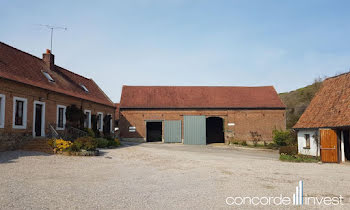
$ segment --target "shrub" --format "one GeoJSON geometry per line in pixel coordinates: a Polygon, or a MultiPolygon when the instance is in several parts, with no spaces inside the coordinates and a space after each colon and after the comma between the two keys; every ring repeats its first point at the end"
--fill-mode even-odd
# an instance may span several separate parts
{"type": "Polygon", "coordinates": [[[293,141],[293,136],[289,130],[284,131],[282,130],[274,130],[273,133],[273,140],[276,145],[281,146],[285,146],[291,144],[293,141]]]}
{"type": "Polygon", "coordinates": [[[97,147],[100,148],[104,148],[108,147],[109,143],[110,142],[106,139],[102,138],[98,138],[96,139],[97,143],[97,147]]]}
{"type": "Polygon", "coordinates": [[[81,137],[75,140],[74,143],[76,145],[77,149],[81,150],[82,149],[90,151],[95,150],[96,150],[98,143],[95,138],[90,137],[86,136],[88,137],[81,137]]]}
{"type": "Polygon", "coordinates": [[[253,144],[255,147],[259,144],[257,143],[262,140],[262,138],[261,134],[260,134],[256,131],[252,132],[251,130],[250,132],[251,136],[253,140],[253,144]]]}
{"type": "Polygon", "coordinates": [[[121,144],[118,138],[114,138],[116,139],[108,140],[108,146],[113,147],[117,147],[121,145],[121,144]]]}
{"type": "Polygon", "coordinates": [[[86,133],[87,131],[87,135],[93,138],[95,138],[95,134],[93,130],[89,128],[86,128],[84,129],[86,133]]]}
{"type": "Polygon", "coordinates": [[[73,144],[71,141],[66,141],[62,139],[50,139],[49,141],[48,139],[48,144],[53,148],[55,148],[60,151],[65,151],[69,149],[73,144]]]}
{"type": "Polygon", "coordinates": [[[247,146],[247,142],[246,141],[242,141],[241,144],[243,146],[247,146]]]}
{"type": "Polygon", "coordinates": [[[77,145],[78,144],[73,143],[73,145],[67,150],[70,152],[79,152],[80,150],[77,145]]]}
{"type": "Polygon", "coordinates": [[[297,155],[298,153],[298,147],[296,146],[281,146],[279,150],[279,153],[282,154],[293,155],[297,155]]]}

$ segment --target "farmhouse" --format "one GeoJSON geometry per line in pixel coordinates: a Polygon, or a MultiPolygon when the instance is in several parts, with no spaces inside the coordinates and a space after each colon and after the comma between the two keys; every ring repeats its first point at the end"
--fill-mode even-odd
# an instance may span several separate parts
{"type": "Polygon", "coordinates": [[[350,73],[346,73],[341,75],[329,78],[324,81],[321,88],[315,96],[308,107],[294,127],[298,132],[298,152],[301,154],[316,156],[320,155],[323,162],[342,162],[350,159],[350,140],[349,136],[350,122],[350,73]]]}
{"type": "Polygon", "coordinates": [[[50,131],[63,132],[70,126],[81,128],[92,128],[102,133],[111,133],[113,126],[115,109],[114,105],[110,100],[92,79],[88,79],[58,66],[54,62],[54,56],[48,49],[41,59],[0,42],[0,150],[14,149],[19,145],[30,139],[40,137],[45,137],[50,131]],[[69,119],[66,114],[66,110],[75,110],[79,111],[84,118],[79,120],[76,124],[69,124],[69,119]]]}
{"type": "Polygon", "coordinates": [[[119,123],[120,137],[124,140],[139,141],[143,142],[148,141],[160,141],[170,143],[198,144],[221,143],[227,143],[230,141],[251,141],[255,135],[262,141],[272,141],[272,131],[275,129],[285,129],[286,125],[285,106],[281,101],[276,91],[272,86],[260,87],[227,87],[181,86],[123,86],[120,104],[120,119],[119,123]]]}

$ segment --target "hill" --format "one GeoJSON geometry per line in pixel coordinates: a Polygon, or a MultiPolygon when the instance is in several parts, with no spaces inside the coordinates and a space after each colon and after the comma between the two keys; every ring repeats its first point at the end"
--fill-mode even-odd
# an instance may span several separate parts
{"type": "Polygon", "coordinates": [[[287,123],[287,128],[292,128],[299,119],[300,117],[307,107],[316,93],[318,91],[322,84],[322,80],[318,79],[312,84],[302,88],[292,91],[278,94],[283,102],[287,107],[286,113],[287,123]]]}

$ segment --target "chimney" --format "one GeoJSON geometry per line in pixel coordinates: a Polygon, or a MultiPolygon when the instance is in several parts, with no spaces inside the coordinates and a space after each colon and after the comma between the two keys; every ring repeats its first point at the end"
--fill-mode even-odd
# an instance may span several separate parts
{"type": "Polygon", "coordinates": [[[47,52],[43,54],[43,60],[47,66],[50,70],[54,70],[54,56],[48,48],[46,51],[47,52]]]}

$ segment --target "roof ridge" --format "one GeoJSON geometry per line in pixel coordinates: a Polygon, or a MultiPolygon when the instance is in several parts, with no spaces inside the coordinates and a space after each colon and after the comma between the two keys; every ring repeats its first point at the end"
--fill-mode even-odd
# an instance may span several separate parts
{"type": "Polygon", "coordinates": [[[324,80],[332,79],[335,78],[348,74],[350,74],[350,70],[347,72],[345,72],[334,76],[328,77],[325,79],[324,80]]]}
{"type": "Polygon", "coordinates": [[[81,75],[69,70],[64,68],[60,66],[54,65],[66,71],[75,75],[83,78],[87,80],[93,80],[91,78],[87,78],[87,77],[81,75]]]}
{"type": "MultiPolygon", "coordinates": [[[[41,59],[43,58],[41,58],[29,53],[17,48],[5,43],[0,41],[0,43],[4,45],[20,52],[35,58],[36,59],[40,60],[41,62],[45,62],[41,59]]],[[[90,79],[86,77],[71,71],[61,66],[55,64],[55,67],[58,67],[73,74],[81,77],[85,79],[90,80],[90,79]]]]}
{"type": "Polygon", "coordinates": [[[190,85],[188,86],[176,85],[170,86],[172,85],[148,85],[150,86],[144,85],[123,85],[123,87],[234,87],[251,88],[258,88],[269,87],[273,87],[272,85],[264,86],[218,86],[220,85],[216,86],[204,86],[198,85],[200,86],[195,85],[191,86],[190,85]]]}

